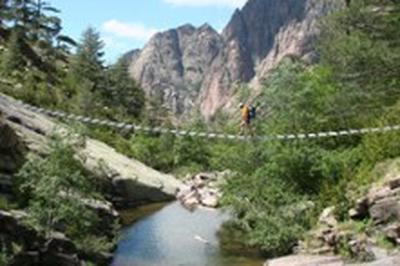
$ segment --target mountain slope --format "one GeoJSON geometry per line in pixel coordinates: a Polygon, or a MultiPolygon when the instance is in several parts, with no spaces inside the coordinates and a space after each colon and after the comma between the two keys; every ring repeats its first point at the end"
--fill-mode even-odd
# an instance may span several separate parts
{"type": "Polygon", "coordinates": [[[157,96],[162,97],[164,103],[177,115],[188,114],[193,110],[199,109],[202,115],[207,119],[211,118],[220,107],[228,107],[233,104],[236,83],[246,83],[252,81],[253,89],[257,87],[270,70],[276,66],[282,58],[288,55],[294,55],[311,60],[314,56],[314,43],[318,33],[317,20],[332,10],[341,6],[341,1],[333,0],[249,0],[242,10],[236,10],[230,21],[220,35],[207,24],[197,28],[190,25],[185,25],[179,28],[156,34],[142,50],[134,53],[131,59],[130,72],[133,78],[139,82],[149,96],[157,96]]]}

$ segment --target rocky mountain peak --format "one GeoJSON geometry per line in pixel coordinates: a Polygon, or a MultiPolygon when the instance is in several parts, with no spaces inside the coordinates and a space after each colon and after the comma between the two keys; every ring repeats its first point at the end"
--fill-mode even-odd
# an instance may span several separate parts
{"type": "Polygon", "coordinates": [[[234,84],[250,82],[256,88],[268,74],[270,70],[276,66],[284,56],[291,55],[306,58],[311,58],[314,51],[314,44],[318,30],[316,21],[332,9],[337,7],[341,1],[333,0],[249,0],[243,8],[235,11],[230,21],[220,35],[207,22],[198,28],[190,24],[186,24],[174,29],[156,34],[142,50],[132,56],[130,71],[132,76],[144,89],[147,95],[156,95],[161,96],[169,108],[178,115],[187,115],[193,110],[199,109],[206,119],[211,118],[217,110],[230,104],[233,100],[234,84]]]}
{"type": "Polygon", "coordinates": [[[216,31],[210,24],[206,23],[205,23],[199,27],[198,30],[201,31],[212,32],[216,32],[216,31]]]}
{"type": "MultiPolygon", "coordinates": [[[[186,35],[190,35],[194,33],[195,30],[196,32],[196,27],[195,27],[191,24],[187,23],[189,24],[185,24],[177,28],[176,31],[180,34],[186,35]]],[[[174,29],[171,30],[174,31],[174,29]]]]}

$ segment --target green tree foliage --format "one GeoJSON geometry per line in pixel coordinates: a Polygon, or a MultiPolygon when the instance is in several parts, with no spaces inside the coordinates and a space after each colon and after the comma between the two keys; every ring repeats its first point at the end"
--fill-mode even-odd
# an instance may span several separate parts
{"type": "Polygon", "coordinates": [[[9,0],[1,0],[0,3],[0,36],[4,38],[3,34],[6,27],[6,25],[5,23],[10,19],[11,15],[9,3],[9,0]]]}
{"type": "Polygon", "coordinates": [[[132,117],[139,118],[143,110],[145,102],[144,92],[143,92],[132,78],[130,78],[128,70],[129,66],[128,60],[122,57],[118,60],[116,64],[112,65],[107,71],[108,77],[106,92],[108,101],[107,100],[107,105],[120,110],[120,112],[126,116],[130,116],[132,117]]]}
{"type": "Polygon", "coordinates": [[[25,69],[26,63],[23,53],[21,34],[19,30],[16,30],[12,32],[9,42],[7,44],[7,49],[4,53],[2,57],[1,68],[1,72],[5,74],[14,76],[19,74],[18,73],[21,69],[25,69]]]}
{"type": "Polygon", "coordinates": [[[207,144],[207,140],[203,139],[189,137],[178,138],[175,144],[173,152],[174,152],[175,156],[174,155],[175,172],[192,173],[199,172],[203,170],[210,169],[210,163],[211,149],[207,144]]]}
{"type": "Polygon", "coordinates": [[[78,84],[81,82],[90,82],[90,92],[104,92],[106,84],[104,78],[104,63],[102,58],[104,54],[103,50],[104,46],[103,42],[101,40],[99,34],[94,28],[90,27],[84,31],[82,35],[82,40],[78,47],[76,55],[74,57],[72,65],[71,70],[73,76],[76,80],[78,84]]]}
{"type": "Polygon", "coordinates": [[[68,73],[64,79],[63,96],[65,108],[72,110],[73,112],[98,117],[105,117],[117,120],[131,121],[135,122],[141,119],[145,105],[145,99],[144,94],[140,87],[130,77],[128,72],[129,62],[124,58],[119,59],[115,64],[105,67],[103,60],[103,43],[98,32],[94,28],[90,27],[82,34],[82,40],[78,47],[77,53],[71,58],[71,62],[68,73]]]}
{"type": "MultiPolygon", "coordinates": [[[[262,134],[301,132],[313,132],[386,125],[399,123],[398,115],[399,97],[399,57],[400,1],[353,0],[346,9],[336,12],[327,18],[322,25],[322,34],[319,47],[320,63],[311,67],[294,58],[288,58],[271,74],[264,87],[259,99],[266,104],[268,111],[261,126],[262,134]]],[[[346,219],[348,209],[358,192],[361,191],[377,177],[371,174],[376,163],[400,156],[398,145],[400,134],[393,132],[386,134],[373,134],[362,137],[348,137],[297,142],[277,143],[271,142],[258,145],[258,152],[241,149],[241,156],[246,159],[238,157],[234,162],[246,161],[255,168],[251,171],[240,171],[249,168],[232,166],[238,171],[237,177],[229,181],[225,188],[224,201],[237,213],[234,228],[241,231],[242,240],[245,244],[260,246],[263,251],[269,255],[279,255],[289,252],[291,247],[313,223],[316,217],[324,207],[335,205],[342,219],[346,219]],[[299,210],[296,204],[312,200],[315,206],[312,212],[306,210],[304,215],[295,214],[285,211],[293,208],[299,210]],[[261,163],[254,159],[252,154],[256,154],[261,163]]],[[[223,165],[229,168],[229,162],[223,165]]]]}
{"type": "Polygon", "coordinates": [[[104,53],[103,50],[104,45],[98,32],[94,28],[90,27],[83,32],[81,41],[78,45],[76,54],[72,56],[68,74],[66,75],[64,87],[65,102],[68,109],[74,110],[73,112],[87,115],[104,116],[114,116],[117,112],[118,106],[110,105],[116,103],[111,97],[109,88],[110,82],[103,60],[104,53]]]}
{"type": "Polygon", "coordinates": [[[10,261],[11,260],[9,256],[6,252],[4,247],[3,246],[1,251],[0,249],[0,265],[3,266],[9,265],[10,261]]]}
{"type": "Polygon", "coordinates": [[[0,5],[0,75],[18,86],[2,87],[2,91],[36,105],[67,110],[75,113],[128,121],[136,121],[141,118],[142,111],[144,107],[144,93],[128,75],[128,62],[122,59],[107,69],[104,65],[103,56],[103,43],[98,32],[90,26],[82,35],[82,42],[78,45],[70,37],[61,34],[61,19],[57,16],[59,10],[50,5],[48,1],[38,0],[1,0],[0,5]],[[76,54],[71,55],[70,50],[71,46],[78,46],[76,54]]]}
{"type": "Polygon", "coordinates": [[[65,225],[70,236],[74,238],[83,238],[88,235],[93,231],[98,221],[96,214],[86,206],[83,199],[98,197],[95,189],[96,187],[92,180],[88,178],[79,161],[74,157],[75,153],[72,147],[59,139],[52,142],[50,153],[45,159],[37,158],[32,158],[25,164],[17,175],[18,182],[16,189],[22,204],[27,206],[29,210],[29,222],[40,230],[47,236],[61,224],[65,225]]]}
{"type": "Polygon", "coordinates": [[[54,107],[64,100],[62,87],[60,83],[64,78],[66,67],[66,63],[70,53],[69,49],[74,44],[73,40],[61,34],[61,21],[57,16],[58,10],[54,8],[47,2],[40,0],[5,0],[0,3],[2,7],[0,11],[0,76],[9,83],[14,84],[9,86],[2,86],[1,90],[6,93],[23,100],[37,105],[50,106],[54,107]]]}
{"type": "MultiPolygon", "coordinates": [[[[55,14],[59,11],[42,0],[32,1],[34,0],[9,0],[1,2],[2,8],[0,23],[0,42],[14,42],[13,33],[18,32],[19,48],[29,68],[35,68],[46,75],[46,81],[53,82],[57,80],[58,70],[55,64],[57,60],[65,60],[65,50],[58,49],[55,45],[56,40],[61,47],[60,42],[71,44],[70,39],[60,34],[61,30],[61,21],[55,14]]],[[[24,68],[19,69],[22,73],[28,71],[24,68]]]]}
{"type": "Polygon", "coordinates": [[[310,222],[310,215],[307,209],[307,202],[305,197],[298,194],[295,189],[290,186],[284,180],[267,177],[261,170],[253,175],[242,178],[239,176],[229,181],[225,191],[224,204],[235,206],[234,210],[237,218],[233,223],[228,223],[227,226],[233,226],[244,233],[244,239],[240,239],[251,246],[259,246],[265,252],[267,256],[275,256],[289,253],[299,237],[309,228],[310,222]]]}
{"type": "MultiPolygon", "coordinates": [[[[377,163],[400,156],[400,135],[395,133],[301,141],[271,142],[250,141],[241,143],[202,139],[180,138],[166,134],[142,135],[134,133],[125,138],[116,132],[101,128],[90,131],[91,135],[112,145],[119,151],[165,172],[182,173],[206,170],[233,170],[237,175],[225,185],[223,202],[234,212],[235,218],[231,224],[244,245],[258,246],[267,254],[273,256],[288,253],[297,240],[311,227],[322,208],[332,205],[337,205],[341,219],[346,219],[348,207],[353,199],[352,195],[376,178],[370,173],[377,163]]],[[[399,124],[400,48],[400,1],[386,0],[352,0],[345,9],[335,12],[323,21],[319,43],[319,63],[314,65],[306,64],[294,57],[287,58],[273,71],[264,85],[257,100],[263,103],[266,115],[260,114],[256,120],[257,132],[262,135],[315,132],[395,124],[399,124]]],[[[143,93],[129,77],[127,62],[122,59],[106,70],[102,57],[103,44],[95,29],[89,28],[84,34],[76,54],[71,61],[70,72],[61,79],[65,82],[62,92],[53,94],[44,86],[37,86],[26,94],[27,99],[40,95],[42,102],[49,104],[50,100],[43,95],[54,95],[63,108],[82,114],[93,114],[114,119],[140,120],[149,125],[171,127],[171,117],[168,109],[162,105],[163,95],[157,95],[149,101],[144,109],[143,93]]],[[[43,41],[51,46],[56,42],[73,43],[68,38],[60,35],[57,18],[45,14],[55,12],[43,2],[3,0],[0,4],[6,8],[0,10],[0,37],[10,42],[19,42],[21,46],[13,45],[4,53],[4,63],[17,64],[12,68],[21,69],[20,64],[38,66],[25,45],[38,45],[43,41]],[[12,35],[15,27],[26,28],[22,37],[12,35]],[[24,57],[17,65],[19,50],[24,57]]],[[[76,213],[71,212],[66,215],[64,207],[69,205],[74,210],[84,210],[72,197],[61,197],[52,190],[65,190],[64,183],[53,177],[62,177],[73,186],[86,186],[76,182],[76,177],[83,175],[74,166],[68,177],[59,173],[54,166],[69,165],[71,158],[59,161],[63,154],[57,153],[57,160],[35,161],[24,168],[21,176],[28,180],[28,172],[32,183],[25,184],[29,192],[30,206],[35,213],[47,205],[51,211],[45,211],[36,218],[37,223],[48,228],[76,213]],[[61,201],[60,209],[55,205],[56,201],[61,201]],[[47,182],[52,191],[43,185],[47,182]],[[50,200],[47,194],[55,199],[50,200]]],[[[236,126],[229,125],[228,116],[221,114],[220,122],[212,131],[237,132],[236,126]]],[[[206,131],[210,127],[200,124],[187,126],[192,130],[206,131]]],[[[42,76],[36,72],[24,77],[31,83],[42,76]]],[[[34,52],[44,58],[55,58],[42,53],[34,52]]],[[[57,43],[56,49],[65,50],[63,46],[57,43]]]]}
{"type": "Polygon", "coordinates": [[[369,0],[354,0],[345,11],[336,13],[325,21],[320,47],[321,63],[332,69],[333,76],[341,88],[340,101],[347,107],[352,107],[358,114],[367,107],[380,107],[393,105],[399,96],[398,90],[400,82],[400,38],[400,5],[398,1],[385,0],[381,1],[369,0]]]}
{"type": "Polygon", "coordinates": [[[163,100],[163,94],[159,94],[155,93],[157,94],[147,97],[146,108],[146,112],[143,116],[145,123],[150,125],[151,126],[171,126],[171,122],[173,121],[173,115],[171,111],[165,104],[163,100]]]}

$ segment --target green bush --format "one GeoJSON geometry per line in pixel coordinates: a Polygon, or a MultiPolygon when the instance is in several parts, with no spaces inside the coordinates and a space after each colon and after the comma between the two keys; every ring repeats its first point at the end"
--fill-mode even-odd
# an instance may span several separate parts
{"type": "Polygon", "coordinates": [[[9,265],[10,259],[8,255],[6,254],[4,250],[2,251],[0,251],[0,266],[5,266],[9,265]]]}
{"type": "Polygon", "coordinates": [[[44,158],[30,158],[16,176],[16,192],[19,197],[21,205],[27,207],[30,215],[27,222],[38,229],[44,234],[48,236],[62,224],[70,234],[72,238],[80,237],[86,235],[90,235],[94,229],[98,221],[97,215],[84,204],[83,198],[97,198],[99,197],[95,190],[96,186],[93,180],[88,177],[81,164],[75,157],[74,149],[66,142],[57,137],[51,142],[50,153],[44,158]]]}
{"type": "Polygon", "coordinates": [[[5,197],[1,195],[0,196],[0,210],[4,210],[6,211],[12,209],[12,206],[10,206],[9,200],[5,197]]]}
{"type": "Polygon", "coordinates": [[[282,180],[274,178],[268,177],[262,169],[251,175],[239,175],[229,180],[224,190],[223,203],[233,207],[233,212],[237,218],[234,222],[234,226],[239,228],[244,233],[242,241],[251,246],[259,246],[263,252],[270,256],[274,256],[288,253],[295,243],[310,226],[311,218],[311,213],[307,206],[307,197],[298,194],[291,185],[282,180]]]}
{"type": "Polygon", "coordinates": [[[110,239],[106,237],[101,237],[94,235],[87,235],[79,238],[75,241],[77,245],[78,249],[88,253],[89,254],[94,253],[109,252],[115,245],[115,241],[110,241],[110,239]]]}

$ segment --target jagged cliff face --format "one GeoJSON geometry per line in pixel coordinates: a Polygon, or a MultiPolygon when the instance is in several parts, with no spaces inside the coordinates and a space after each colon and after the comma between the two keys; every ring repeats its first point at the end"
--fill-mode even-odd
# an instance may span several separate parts
{"type": "Polygon", "coordinates": [[[210,65],[221,50],[223,43],[221,36],[213,29],[206,24],[201,27],[197,28],[187,25],[161,33],[155,35],[139,54],[137,53],[132,54],[131,61],[130,72],[135,80],[139,82],[148,96],[156,96],[161,97],[175,113],[180,114],[193,108],[199,95],[205,75],[208,71],[210,65]]]}
{"type": "Polygon", "coordinates": [[[140,83],[149,96],[157,95],[162,97],[164,102],[177,114],[187,114],[194,109],[198,108],[206,119],[211,118],[219,108],[232,106],[235,84],[251,82],[254,91],[273,68],[287,55],[295,55],[309,60],[313,58],[315,39],[318,33],[317,21],[331,10],[337,8],[341,5],[340,0],[249,0],[242,10],[236,10],[231,20],[220,35],[207,24],[197,28],[187,25],[155,35],[142,51],[136,51],[132,53],[130,71],[132,77],[140,83]]]}

